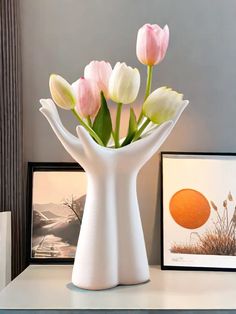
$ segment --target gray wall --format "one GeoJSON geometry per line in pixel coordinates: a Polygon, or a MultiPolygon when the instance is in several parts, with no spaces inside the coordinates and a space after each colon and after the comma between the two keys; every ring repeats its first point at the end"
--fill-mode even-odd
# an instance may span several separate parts
{"type": "MultiPolygon", "coordinates": [[[[236,30],[236,0],[230,0],[128,0],[21,0],[23,73],[24,125],[24,161],[72,161],[56,138],[47,122],[39,112],[39,99],[49,97],[48,78],[51,72],[59,73],[72,82],[83,74],[84,66],[92,60],[108,60],[114,65],[116,61],[124,61],[140,69],[144,84],[145,67],[136,60],[135,49],[137,31],[145,22],[156,23],[162,26],[169,24],[171,34],[169,50],[165,59],[155,70],[153,87],[168,85],[184,93],[190,104],[161,150],[194,151],[236,151],[235,123],[236,108],[236,68],[235,64],[236,48],[235,34],[236,30]]],[[[145,166],[140,173],[138,181],[138,191],[145,238],[150,262],[155,263],[160,262],[160,203],[159,156],[157,153],[145,166]]],[[[70,130],[74,132],[75,123],[70,113],[60,111],[63,120],[70,130]]]]}

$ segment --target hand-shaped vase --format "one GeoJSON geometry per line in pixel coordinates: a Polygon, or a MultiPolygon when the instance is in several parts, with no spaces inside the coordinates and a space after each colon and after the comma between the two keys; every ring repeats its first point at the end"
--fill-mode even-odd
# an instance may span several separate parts
{"type": "Polygon", "coordinates": [[[189,101],[183,101],[182,107],[173,121],[168,121],[159,126],[152,127],[140,140],[118,149],[102,147],[96,143],[82,126],[77,127],[78,138],[68,132],[62,124],[55,105],[51,99],[41,100],[42,108],[39,109],[47,119],[58,138],[67,151],[86,171],[88,181],[86,201],[73,270],[72,279],[73,284],[81,288],[95,290],[111,288],[120,284],[127,285],[142,283],[149,280],[149,268],[137,198],[136,185],[137,174],[141,168],[152,156],[158,149],[167,137],[189,101]]]}

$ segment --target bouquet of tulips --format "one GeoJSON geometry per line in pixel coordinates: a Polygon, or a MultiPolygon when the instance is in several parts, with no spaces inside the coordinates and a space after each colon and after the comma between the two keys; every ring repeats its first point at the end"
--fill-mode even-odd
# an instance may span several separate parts
{"type": "Polygon", "coordinates": [[[130,114],[127,134],[124,139],[120,139],[120,126],[122,107],[125,104],[132,104],[137,97],[140,86],[140,75],[138,69],[128,66],[124,63],[117,62],[112,70],[110,63],[103,61],[91,61],[85,68],[84,73],[84,77],[79,78],[75,83],[69,84],[65,79],[58,75],[52,74],[49,81],[50,92],[55,103],[60,107],[67,110],[71,110],[80,123],[89,133],[99,145],[117,148],[122,147],[140,139],[147,127],[154,124],[159,125],[168,120],[171,120],[182,109],[183,95],[178,93],[167,87],[161,87],[152,92],[151,90],[153,67],[161,62],[165,56],[168,47],[169,39],[169,29],[167,24],[163,29],[157,25],[146,24],[138,30],[136,50],[137,57],[141,63],[147,66],[147,73],[146,90],[143,103],[139,117],[136,117],[132,106],[130,106],[130,114]],[[117,104],[115,124],[113,127],[109,108],[107,104],[109,98],[117,104]]]}

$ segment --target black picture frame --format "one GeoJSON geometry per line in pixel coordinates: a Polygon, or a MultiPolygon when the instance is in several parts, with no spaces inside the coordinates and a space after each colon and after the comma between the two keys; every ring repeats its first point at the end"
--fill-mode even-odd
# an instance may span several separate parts
{"type": "Polygon", "coordinates": [[[28,162],[27,172],[26,207],[27,216],[26,219],[27,223],[26,236],[26,246],[27,244],[26,253],[26,259],[27,257],[26,263],[27,265],[32,264],[73,264],[75,258],[59,258],[55,257],[51,258],[43,257],[44,258],[32,257],[32,244],[33,214],[33,192],[34,186],[33,181],[34,173],[41,172],[83,172],[85,173],[84,169],[77,163],[71,162],[28,162]]]}
{"type": "MultiPolygon", "coordinates": [[[[163,151],[161,154],[161,211],[161,270],[169,270],[206,271],[215,271],[236,272],[236,250],[233,256],[235,258],[235,262],[233,265],[233,267],[228,265],[229,263],[224,264],[220,264],[212,266],[206,265],[208,266],[200,265],[195,266],[183,264],[185,265],[181,265],[181,260],[177,266],[176,263],[171,264],[168,260],[168,263],[165,258],[165,254],[168,249],[165,242],[165,232],[166,218],[165,213],[166,207],[165,200],[165,191],[168,180],[166,182],[165,178],[164,159],[167,157],[173,158],[174,155],[177,159],[186,158],[190,158],[197,159],[199,158],[211,160],[220,160],[224,159],[235,160],[236,165],[236,153],[232,152],[184,152],[167,151],[163,151]]],[[[219,212],[219,207],[214,204],[213,201],[213,206],[215,206],[215,209],[212,208],[212,200],[209,200],[209,202],[211,209],[219,212]]],[[[209,254],[211,257],[214,256],[213,259],[216,256],[221,258],[227,257],[231,257],[231,255],[225,255],[209,254]]],[[[229,191],[229,195],[226,197],[227,201],[230,194],[233,199],[231,192],[233,191],[229,191]]],[[[236,193],[234,193],[235,202],[236,204],[236,193]]],[[[168,204],[168,211],[170,207],[170,201],[168,204]]],[[[236,214],[236,205],[234,211],[236,214]]],[[[225,199],[221,202],[224,203],[225,199]]],[[[207,178],[208,173],[206,173],[207,178]]],[[[191,253],[192,255],[196,254],[191,253]]],[[[208,256],[208,254],[204,255],[208,256]]],[[[235,226],[236,228],[236,221],[235,226]]]]}

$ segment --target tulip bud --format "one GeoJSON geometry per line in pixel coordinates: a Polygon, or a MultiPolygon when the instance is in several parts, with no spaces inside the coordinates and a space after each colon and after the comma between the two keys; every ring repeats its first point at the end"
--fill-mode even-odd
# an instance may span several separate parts
{"type": "Polygon", "coordinates": [[[97,84],[101,92],[102,90],[106,98],[109,98],[109,94],[108,90],[109,80],[112,72],[112,68],[109,62],[101,61],[92,61],[85,67],[84,74],[85,79],[90,79],[96,81],[97,84]]]}
{"type": "Polygon", "coordinates": [[[148,118],[155,124],[160,124],[166,121],[173,119],[182,109],[184,105],[183,99],[183,95],[176,92],[166,87],[162,87],[157,89],[149,95],[143,105],[143,114],[148,118]]]}
{"type": "Polygon", "coordinates": [[[100,92],[97,85],[95,81],[86,79],[85,78],[81,78],[72,84],[72,86],[76,95],[76,107],[81,117],[86,118],[92,116],[94,116],[97,112],[100,106],[100,92]]]}
{"type": "Polygon", "coordinates": [[[76,98],[73,90],[71,86],[64,78],[60,76],[55,74],[51,74],[50,77],[49,82],[49,86],[52,98],[57,105],[62,108],[68,110],[72,109],[75,106],[76,102],[76,98]]]}
{"type": "Polygon", "coordinates": [[[137,68],[132,68],[128,66],[124,63],[117,62],[112,72],[109,82],[109,91],[110,97],[113,101],[117,103],[128,104],[133,102],[136,98],[139,90],[140,84],[140,76],[139,72],[137,68]]]}
{"type": "Polygon", "coordinates": [[[146,24],[139,29],[137,37],[136,51],[137,57],[141,63],[147,65],[152,66],[159,63],[164,59],[167,49],[169,41],[169,29],[167,25],[163,29],[156,24],[150,25],[152,24],[146,24]]]}

